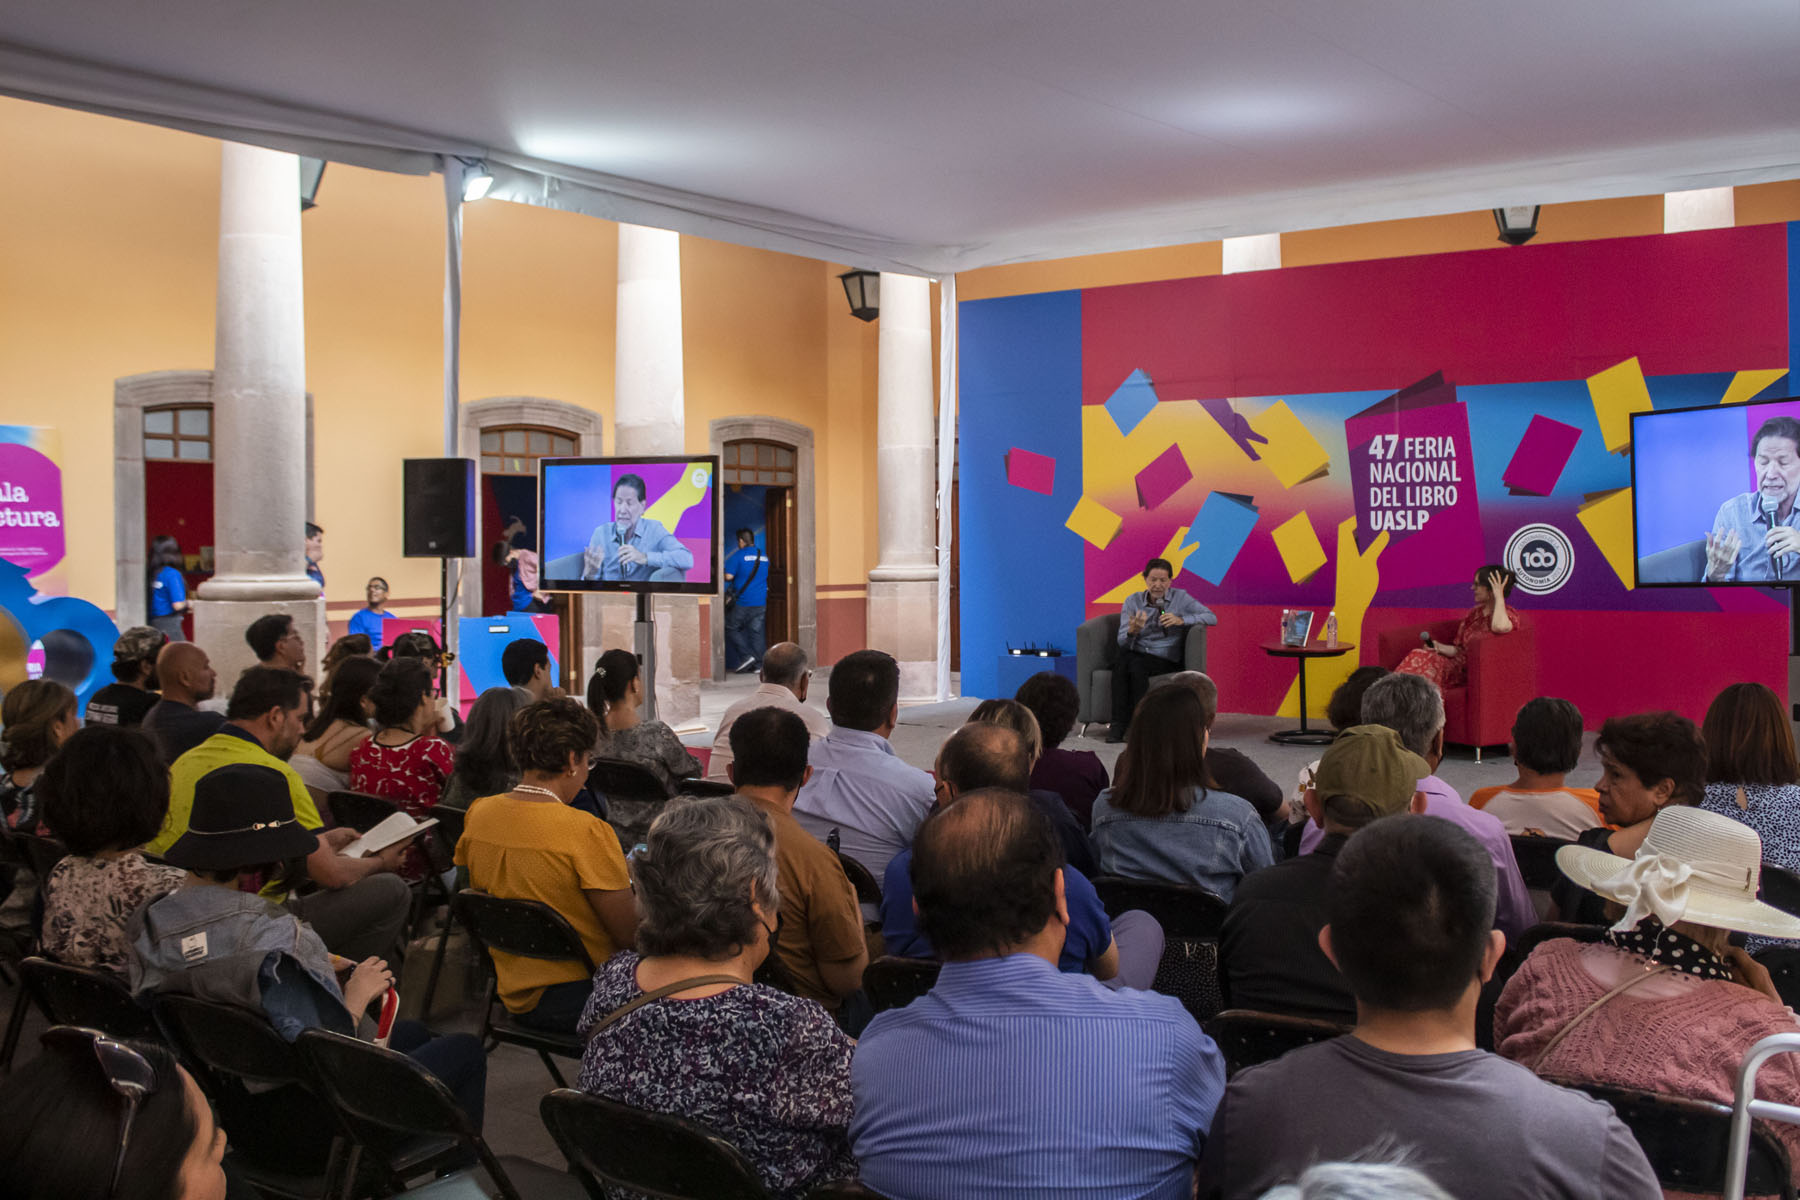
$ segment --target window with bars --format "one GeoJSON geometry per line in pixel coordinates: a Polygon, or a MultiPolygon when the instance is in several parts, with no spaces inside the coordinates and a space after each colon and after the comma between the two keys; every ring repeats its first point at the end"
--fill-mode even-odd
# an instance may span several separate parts
{"type": "Polygon", "coordinates": [[[146,460],[202,462],[212,462],[212,413],[209,406],[195,405],[147,409],[143,415],[143,455],[146,460]]]}
{"type": "Polygon", "coordinates": [[[481,469],[483,474],[524,475],[536,476],[540,458],[575,456],[578,452],[577,438],[563,431],[539,427],[519,426],[483,429],[480,439],[481,469]]]}
{"type": "Polygon", "coordinates": [[[721,470],[725,484],[750,485],[796,485],[796,463],[794,449],[774,443],[754,440],[727,442],[722,449],[721,470]]]}

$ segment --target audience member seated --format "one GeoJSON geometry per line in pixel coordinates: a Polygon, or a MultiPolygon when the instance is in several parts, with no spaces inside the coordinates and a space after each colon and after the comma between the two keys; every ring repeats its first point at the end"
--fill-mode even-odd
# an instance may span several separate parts
{"type": "Polygon", "coordinates": [[[1172,587],[1173,570],[1167,559],[1153,558],[1147,561],[1142,574],[1147,589],[1131,593],[1122,604],[1117,639],[1119,650],[1112,672],[1111,723],[1106,741],[1113,744],[1125,741],[1137,706],[1148,690],[1150,678],[1179,670],[1188,625],[1217,625],[1216,615],[1183,589],[1172,587]]]}
{"type": "Polygon", "coordinates": [[[95,691],[89,699],[85,712],[85,723],[93,725],[138,726],[159,698],[155,690],[155,666],[157,655],[168,639],[161,631],[148,625],[127,629],[115,642],[111,672],[115,681],[95,691]]]}
{"type": "MultiPolygon", "coordinates": [[[[186,831],[165,851],[166,862],[187,872],[182,887],[137,909],[127,925],[129,980],[134,995],[174,992],[226,1000],[263,1011],[283,1038],[291,1042],[310,1027],[356,1037],[365,1010],[394,984],[387,962],[375,956],[355,962],[335,957],[308,922],[248,889],[256,879],[274,877],[286,883],[297,882],[302,863],[319,848],[319,837],[296,818],[287,778],[271,767],[241,762],[216,768],[197,781],[186,831]]],[[[445,1082],[477,1128],[482,1123],[487,1061],[480,1040],[469,1033],[435,1037],[417,1021],[397,1021],[391,1029],[390,1048],[410,1055],[445,1082]]]]}
{"type": "MultiPolygon", "coordinates": [[[[423,630],[413,630],[401,634],[375,657],[384,663],[403,658],[412,658],[422,660],[432,674],[437,675],[446,668],[448,659],[429,633],[423,630]]],[[[437,730],[438,734],[453,746],[459,744],[462,731],[462,721],[455,705],[442,705],[437,730]]]]}
{"type": "Polygon", "coordinates": [[[1509,834],[1530,834],[1571,840],[1601,824],[1598,795],[1593,789],[1566,787],[1565,777],[1579,762],[1583,736],[1582,714],[1570,701],[1552,698],[1535,698],[1520,708],[1512,727],[1510,750],[1517,768],[1517,778],[1510,784],[1479,789],[1470,795],[1470,806],[1487,812],[1499,819],[1509,834]]]}
{"type": "Polygon", "coordinates": [[[549,649],[543,641],[533,638],[522,638],[511,641],[503,650],[501,662],[503,678],[520,693],[521,704],[529,704],[551,698],[558,693],[552,676],[549,649]]]}
{"type": "MultiPolygon", "coordinates": [[[[1595,743],[1603,769],[1597,788],[1602,815],[1611,828],[1601,827],[1585,831],[1576,838],[1579,845],[1626,858],[1635,857],[1657,812],[1668,806],[1697,806],[1704,797],[1707,750],[1693,721],[1672,712],[1651,712],[1606,720],[1595,743]]],[[[1551,892],[1563,920],[1589,924],[1607,924],[1612,920],[1603,901],[1590,892],[1558,879],[1551,892]]]]}
{"type": "MultiPolygon", "coordinates": [[[[1765,861],[1792,871],[1800,871],[1800,776],[1791,724],[1779,698],[1765,684],[1745,683],[1725,687],[1708,708],[1701,731],[1707,754],[1707,780],[1701,808],[1748,824],[1760,837],[1765,861]]],[[[1750,947],[1754,952],[1762,943],[1761,939],[1752,939],[1750,947]]]]}
{"type": "Polygon", "coordinates": [[[1393,729],[1375,725],[1344,728],[1324,753],[1305,798],[1305,808],[1326,834],[1313,851],[1248,875],[1240,883],[1224,922],[1220,947],[1222,983],[1228,1007],[1285,1013],[1349,1023],[1356,1019],[1356,1005],[1347,982],[1319,945],[1319,933],[1326,923],[1330,876],[1339,854],[1353,833],[1379,818],[1407,811],[1417,794],[1415,782],[1430,771],[1423,761],[1403,746],[1393,729]]]}
{"type": "Polygon", "coordinates": [[[75,1198],[141,1197],[145,1200],[249,1200],[258,1194],[241,1184],[232,1186],[221,1162],[228,1146],[206,1097],[165,1046],[148,1041],[116,1042],[93,1030],[58,1025],[42,1034],[42,1047],[0,1085],[0,1161],[6,1164],[5,1194],[11,1200],[71,1200],[75,1198]]]}
{"type": "MultiPolygon", "coordinates": [[[[1508,833],[1497,817],[1467,806],[1456,791],[1434,773],[1444,754],[1445,715],[1441,691],[1420,676],[1396,672],[1372,683],[1362,699],[1363,723],[1383,725],[1396,731],[1403,745],[1424,760],[1432,772],[1417,781],[1417,789],[1424,797],[1422,813],[1458,824],[1487,848],[1497,874],[1496,928],[1512,939],[1537,922],[1538,915],[1519,870],[1508,833]]],[[[1309,828],[1303,846],[1324,836],[1316,823],[1309,828]]]]}
{"type": "MultiPolygon", "coordinates": [[[[1384,667],[1372,665],[1358,667],[1334,689],[1326,707],[1326,719],[1334,731],[1340,731],[1362,724],[1361,711],[1362,698],[1370,685],[1390,672],[1384,667]]],[[[1295,791],[1289,803],[1290,818],[1293,823],[1310,823],[1304,804],[1304,794],[1313,784],[1313,778],[1321,760],[1314,760],[1300,771],[1295,791]]]]}
{"type": "Polygon", "coordinates": [[[359,657],[372,657],[378,646],[367,633],[350,632],[332,642],[321,665],[321,678],[325,681],[321,688],[321,696],[329,695],[333,674],[343,663],[359,657]]]}
{"type": "Polygon", "coordinates": [[[334,791],[351,789],[351,753],[370,738],[373,707],[368,696],[384,667],[369,656],[346,658],[329,675],[330,690],[321,699],[318,710],[289,761],[318,799],[334,791]]]}
{"type": "Polygon", "coordinates": [[[1250,802],[1230,792],[1209,787],[1205,753],[1215,712],[1206,706],[1200,693],[1187,687],[1161,687],[1147,693],[1132,720],[1129,744],[1117,763],[1114,785],[1097,798],[1093,809],[1092,840],[1099,869],[1105,875],[1202,886],[1229,902],[1240,878],[1273,862],[1272,846],[1266,826],[1250,802]]]}
{"type": "MultiPolygon", "coordinates": [[[[739,794],[767,816],[775,837],[778,872],[780,921],[775,950],[798,994],[814,1000],[834,1013],[859,990],[868,958],[862,915],[853,889],[835,853],[801,828],[791,815],[794,799],[812,771],[806,760],[811,736],[799,715],[780,707],[768,706],[745,712],[732,723],[731,781],[739,794]]],[[[765,654],[765,672],[780,646],[765,654]]]]}
{"type": "Polygon", "coordinates": [[[936,812],[920,829],[913,850],[912,875],[921,929],[945,962],[932,991],[906,1006],[877,1014],[860,1040],[852,1070],[856,1109],[850,1137],[866,1185],[892,1200],[946,1197],[1037,1197],[1054,1194],[1186,1200],[1224,1080],[1223,1057],[1177,1000],[1151,991],[1111,991],[1090,978],[1056,970],[1071,917],[1058,845],[1048,821],[1016,793],[983,788],[936,812]]]}
{"type": "MultiPolygon", "coordinates": [[[[1726,939],[1733,932],[1788,939],[1800,937],[1800,919],[1755,899],[1762,847],[1754,831],[1720,814],[1677,806],[1659,811],[1631,861],[1585,846],[1559,849],[1556,863],[1572,883],[1626,908],[1598,945],[1562,938],[1541,943],[1507,983],[1495,1008],[1495,1035],[1498,1052],[1546,1076],[1731,1104],[1738,1066],[1751,1047],[1765,1036],[1796,1031],[1795,1019],[1777,993],[1765,968],[1726,939]]],[[[1800,1105],[1800,1065],[1790,1056],[1775,1056],[1758,1074],[1757,1095],[1780,1104],[1800,1105]]],[[[1800,1182],[1800,1127],[1772,1122],[1771,1129],[1786,1146],[1800,1182]]]]}
{"type": "Polygon", "coordinates": [[[141,731],[101,725],[80,729],[47,765],[39,783],[45,820],[69,852],[51,871],[44,885],[43,952],[59,962],[124,974],[127,955],[125,921],[139,905],[182,884],[181,870],[149,863],[137,849],[160,831],[169,803],[169,774],[157,759],[153,743],[141,731]]]}
{"type": "Polygon", "coordinates": [[[579,1080],[580,1089],[646,1110],[677,1115],[710,1127],[742,1152],[775,1197],[798,1198],[822,1182],[855,1174],[846,1135],[851,1116],[850,1067],[854,1044],[815,1002],[753,982],[753,974],[772,949],[780,906],[776,840],[769,822],[750,802],[736,796],[673,799],[657,818],[630,868],[641,913],[637,952],[623,951],[600,966],[580,1028],[588,1039],[579,1080]]]}
{"type": "Polygon", "coordinates": [[[1060,795],[1084,832],[1090,828],[1093,801],[1111,782],[1105,765],[1093,751],[1062,749],[1062,744],[1068,736],[1079,714],[1080,696],[1074,683],[1061,674],[1047,671],[1030,676],[1018,689],[1014,698],[1032,712],[1039,725],[1043,747],[1029,781],[1033,790],[1051,790],[1060,795]]]}
{"type": "Polygon", "coordinates": [[[1519,1065],[1474,1048],[1475,1014],[1479,992],[1504,950],[1505,938],[1495,930],[1495,879],[1489,854],[1469,833],[1443,820],[1399,814],[1374,821],[1356,833],[1339,852],[1327,893],[1328,922],[1319,939],[1357,997],[1358,1020],[1353,1034],[1301,1048],[1239,1073],[1225,1089],[1202,1165],[1200,1194],[1247,1200],[1323,1161],[1353,1159],[1377,1144],[1407,1155],[1411,1164],[1455,1197],[1514,1196],[1568,1200],[1657,1200],[1662,1193],[1643,1152],[1609,1105],[1544,1082],[1519,1065]]]}
{"type": "Polygon", "coordinates": [[[216,733],[225,720],[225,715],[200,708],[200,704],[213,698],[216,685],[216,674],[204,650],[194,644],[180,641],[167,644],[158,654],[156,670],[161,689],[160,698],[143,719],[142,726],[156,742],[160,760],[167,766],[216,733]]]}
{"type": "Polygon", "coordinates": [[[1272,1189],[1263,1195],[1262,1200],[1455,1200],[1423,1174],[1403,1163],[1354,1162],[1323,1163],[1307,1168],[1294,1183],[1272,1189]]]}
{"type": "MultiPolygon", "coordinates": [[[[416,819],[425,820],[439,801],[454,767],[454,750],[435,733],[442,710],[435,679],[423,662],[416,659],[397,659],[381,667],[367,695],[376,729],[373,735],[359,741],[349,753],[351,790],[391,800],[416,819]]],[[[421,880],[430,868],[421,845],[409,842],[400,872],[408,880],[421,880]]]]}
{"type": "Polygon", "coordinates": [[[663,791],[638,795],[606,794],[606,815],[627,847],[641,843],[651,821],[679,780],[700,777],[703,768],[664,721],[642,718],[643,684],[636,656],[628,650],[615,649],[601,654],[587,688],[587,705],[599,720],[599,735],[591,751],[599,756],[632,762],[647,769],[661,784],[663,791]]]}
{"type": "Polygon", "coordinates": [[[845,656],[831,669],[827,707],[832,727],[827,737],[808,747],[813,774],[796,799],[793,814],[797,822],[816,838],[829,844],[836,833],[838,850],[881,878],[895,855],[907,848],[935,801],[930,775],[901,761],[888,740],[898,721],[899,665],[888,653],[863,649],[845,656]]]}
{"type": "MultiPolygon", "coordinates": [[[[1164,947],[1161,926],[1145,912],[1133,911],[1121,914],[1116,923],[1110,920],[1088,876],[1065,862],[1063,874],[1068,922],[1057,966],[1065,972],[1086,973],[1112,987],[1151,988],[1164,947]]],[[[938,811],[956,802],[960,796],[991,788],[1017,794],[1025,777],[1025,747],[1015,730],[973,720],[956,731],[940,748],[936,764],[938,811]]],[[[887,954],[921,958],[935,957],[934,947],[918,921],[912,877],[912,850],[896,855],[884,877],[881,912],[884,949],[887,954]]],[[[1048,820],[1042,804],[1031,806],[1048,820]]]]}
{"type": "MultiPolygon", "coordinates": [[[[1243,751],[1212,745],[1209,734],[1204,759],[1208,777],[1207,786],[1239,796],[1249,801],[1268,826],[1283,824],[1285,798],[1281,786],[1271,779],[1243,751]]],[[[1185,687],[1196,692],[1206,710],[1216,715],[1219,710],[1219,692],[1216,682],[1209,676],[1199,671],[1179,671],[1167,677],[1164,685],[1185,687]]]]}
{"type": "Polygon", "coordinates": [[[768,707],[779,708],[796,714],[804,723],[812,739],[822,739],[830,733],[830,721],[814,707],[806,703],[812,674],[806,652],[794,642],[783,642],[768,648],[762,659],[759,685],[753,692],[731,704],[722,715],[713,743],[705,777],[711,780],[725,781],[730,779],[728,768],[733,758],[730,732],[737,720],[747,712],[768,707]]]}
{"type": "MultiPolygon", "coordinates": [[[[188,830],[199,779],[227,765],[257,765],[276,771],[287,783],[295,817],[304,829],[318,832],[317,845],[306,857],[304,874],[319,890],[285,899],[288,909],[314,929],[334,953],[358,960],[371,957],[398,958],[400,932],[409,908],[410,890],[396,874],[405,847],[395,846],[369,857],[350,858],[339,852],[359,835],[349,827],[321,831],[324,824],[302,780],[285,761],[299,743],[311,680],[285,669],[254,667],[242,672],[231,694],[224,725],[209,738],[177,759],[172,768],[169,811],[160,833],[145,848],[160,858],[188,830]]],[[[263,888],[262,895],[279,903],[289,890],[287,881],[277,878],[263,888]]]]}
{"type": "Polygon", "coordinates": [[[520,774],[509,745],[508,732],[512,718],[523,707],[518,690],[509,686],[490,688],[482,692],[470,709],[469,718],[456,751],[455,764],[439,806],[466,811],[476,799],[509,791],[519,782],[520,774]]]}
{"type": "Polygon", "coordinates": [[[1427,679],[1441,690],[1463,687],[1467,682],[1468,646],[1479,638],[1505,635],[1521,625],[1520,614],[1509,609],[1506,601],[1516,585],[1516,577],[1503,566],[1489,565],[1479,569],[1472,584],[1475,603],[1463,618],[1452,643],[1433,642],[1407,653],[1394,670],[1427,679]]]}
{"type": "Polygon", "coordinates": [[[247,628],[245,638],[261,666],[305,673],[306,653],[304,638],[292,617],[285,614],[273,613],[259,618],[247,628]]]}
{"type": "Polygon", "coordinates": [[[9,827],[33,834],[41,831],[42,812],[35,785],[46,765],[61,745],[81,727],[74,694],[68,687],[50,678],[23,681],[9,688],[0,704],[0,727],[5,731],[0,743],[0,766],[6,773],[0,780],[0,812],[9,827]]]}
{"type": "MultiPolygon", "coordinates": [[[[637,919],[622,849],[609,825],[567,805],[584,786],[597,722],[579,702],[565,697],[520,709],[512,719],[509,741],[523,779],[511,791],[477,799],[468,810],[465,829],[454,854],[457,865],[468,867],[470,886],[501,898],[539,901],[556,910],[573,926],[596,964],[632,945],[637,919]]],[[[499,998],[519,1024],[554,1032],[572,1032],[591,991],[591,979],[578,963],[494,954],[499,998]]]]}
{"type": "MultiPolygon", "coordinates": [[[[1063,846],[1066,864],[1090,877],[1097,873],[1088,837],[1058,794],[1051,790],[1029,788],[1029,775],[1025,783],[1027,797],[1051,822],[1063,846]]],[[[1041,734],[1034,716],[1025,706],[1014,700],[991,699],[981,701],[971,713],[966,723],[997,724],[1013,730],[1022,739],[1029,769],[1035,767],[1041,753],[1041,734]]],[[[940,805],[945,787],[940,774],[937,790],[940,805]]]]}

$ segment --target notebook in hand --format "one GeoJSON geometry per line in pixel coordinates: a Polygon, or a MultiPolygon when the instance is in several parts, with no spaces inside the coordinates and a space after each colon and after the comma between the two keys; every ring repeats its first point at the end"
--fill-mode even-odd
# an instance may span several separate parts
{"type": "Polygon", "coordinates": [[[417,822],[410,815],[403,812],[396,812],[381,821],[357,839],[345,846],[340,853],[353,858],[370,856],[408,839],[438,823],[436,818],[429,818],[423,822],[417,822]]]}

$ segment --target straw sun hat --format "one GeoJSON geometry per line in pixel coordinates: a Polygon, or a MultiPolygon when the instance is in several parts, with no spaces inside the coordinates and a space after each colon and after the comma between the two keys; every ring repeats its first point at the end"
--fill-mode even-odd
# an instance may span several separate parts
{"type": "Polygon", "coordinates": [[[1637,854],[1631,859],[1580,846],[1564,846],[1556,852],[1556,865],[1575,884],[1626,907],[1625,916],[1612,927],[1622,931],[1635,927],[1646,915],[1654,915],[1667,927],[1680,920],[1713,928],[1783,939],[1800,938],[1800,918],[1757,900],[1762,851],[1757,833],[1729,817],[1686,806],[1669,806],[1657,813],[1637,854]]]}

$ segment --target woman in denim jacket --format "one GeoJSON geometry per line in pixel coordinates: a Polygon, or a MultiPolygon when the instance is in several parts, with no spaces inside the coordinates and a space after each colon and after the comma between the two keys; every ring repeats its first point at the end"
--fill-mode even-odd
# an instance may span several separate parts
{"type": "Polygon", "coordinates": [[[1164,686],[1147,692],[1132,718],[1126,750],[1118,762],[1115,783],[1095,800],[1090,837],[1101,873],[1140,880],[1202,886],[1229,903],[1239,878],[1274,861],[1266,825],[1248,799],[1210,787],[1204,758],[1215,711],[1195,690],[1180,686],[1164,686]]]}

